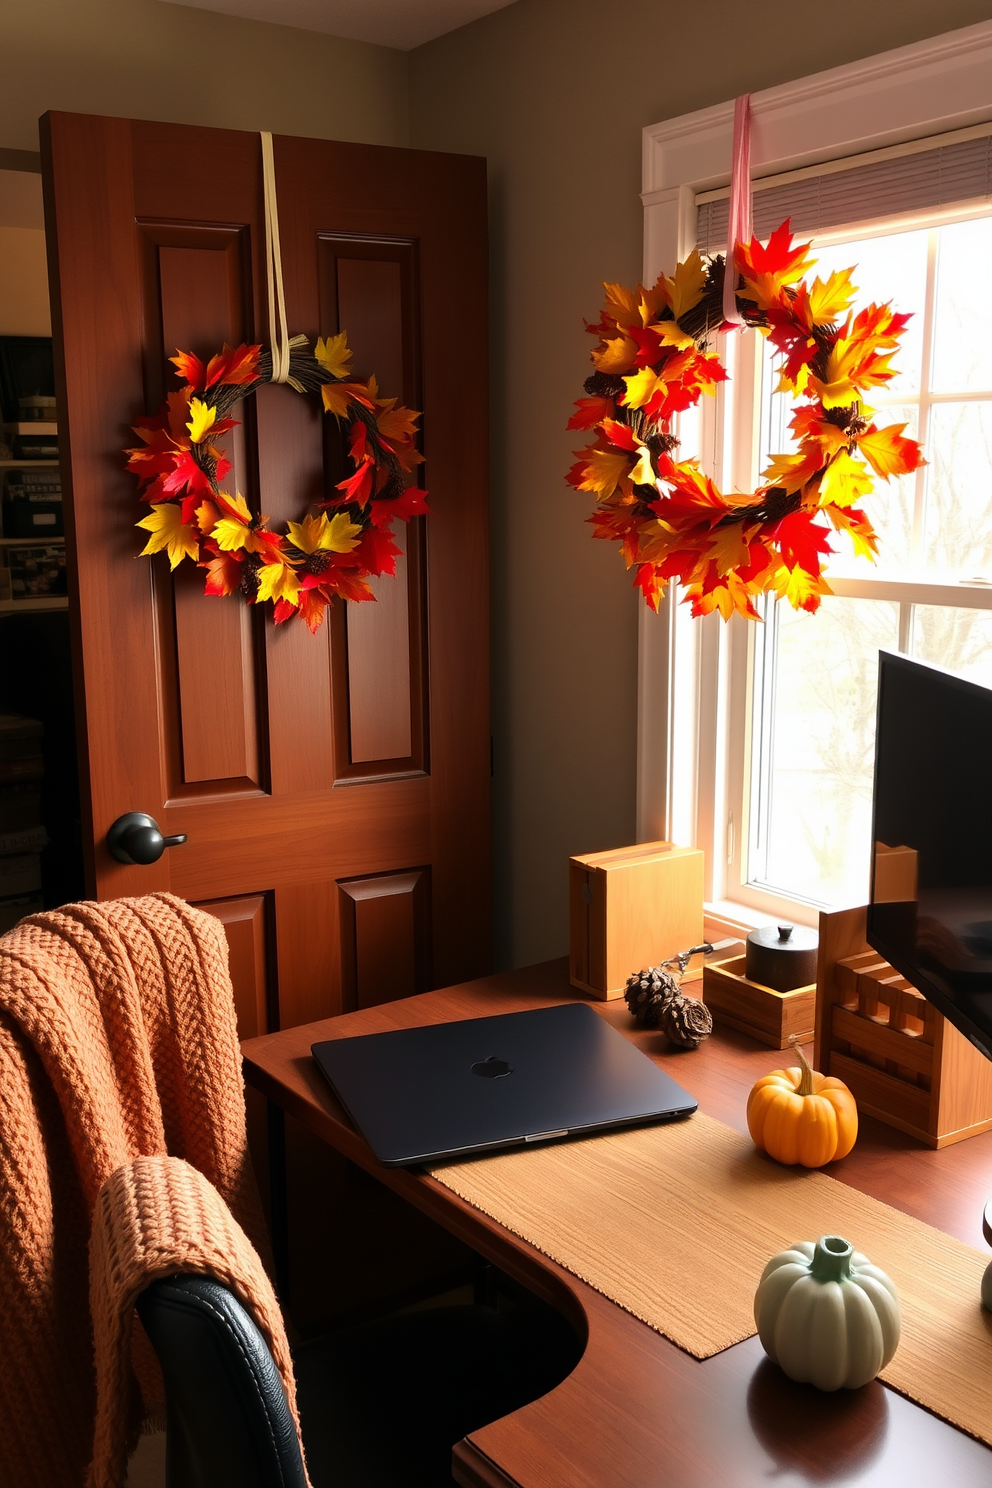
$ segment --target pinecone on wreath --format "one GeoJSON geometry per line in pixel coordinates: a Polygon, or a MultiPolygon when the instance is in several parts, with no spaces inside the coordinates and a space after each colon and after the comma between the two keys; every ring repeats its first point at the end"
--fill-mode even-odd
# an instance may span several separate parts
{"type": "Polygon", "coordinates": [[[679,996],[679,983],[675,976],[659,964],[632,974],[627,981],[624,996],[628,1007],[637,1024],[645,1028],[661,1028],[665,1006],[675,997],[679,996]]]}

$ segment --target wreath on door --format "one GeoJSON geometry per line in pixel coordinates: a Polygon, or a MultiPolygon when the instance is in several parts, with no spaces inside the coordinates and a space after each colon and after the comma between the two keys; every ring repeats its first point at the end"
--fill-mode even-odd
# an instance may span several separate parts
{"type": "Polygon", "coordinates": [[[207,571],[205,594],[217,597],[238,594],[250,605],[271,604],[276,624],[298,616],[316,633],[334,596],[353,601],[374,600],[369,578],[394,573],[401,550],[392,537],[393,522],[427,513],[426,492],[409,482],[423,458],[415,447],[417,413],[381,396],[374,376],[365,381],[352,378],[347,334],[318,340],[312,353],[304,336],[287,341],[282,366],[273,376],[273,353],[259,345],[226,346],[207,361],[181,350],[171,359],[184,382],[155,416],[140,418],[134,428],[142,444],[126,451],[129,469],[138,476],[140,493],[153,510],[136,525],[150,533],[142,555],[165,551],[174,570],[186,558],[207,571]],[[216,442],[238,425],[229,413],[236,403],[272,381],[285,381],[300,393],[320,393],[324,409],[344,428],[352,471],[326,500],[317,502],[283,531],[274,530],[265,515],[253,512],[242,494],[222,491],[221,484],[232,466],[216,442]]]}
{"type": "Polygon", "coordinates": [[[857,553],[873,559],[878,539],[860,503],[873,489],[874,480],[907,474],[924,463],[920,445],[904,435],[905,423],[878,426],[864,396],[893,379],[892,357],[910,317],[887,303],[853,311],[853,268],[808,281],[810,244],[795,244],[787,220],[763,244],[755,238],[736,244],[732,268],[739,321],[766,336],[780,356],[778,389],[800,399],[790,423],[795,449],[772,456],[755,492],[724,494],[694,459],[677,461],[673,420],[728,377],[710,342],[716,331],[733,329],[724,316],[725,259],[693,253],[650,289],[606,283],[606,304],[598,321],[586,327],[598,340],[591,356],[595,369],[567,427],[597,431],[567,475],[570,485],[595,495],[594,536],[617,542],[649,606],[655,611],[668,582],[677,578],[696,617],[713,611],[759,618],[753,599],[764,591],[789,600],[794,607],[814,612],[830,589],[821,569],[833,532],[847,533],[857,553]]]}

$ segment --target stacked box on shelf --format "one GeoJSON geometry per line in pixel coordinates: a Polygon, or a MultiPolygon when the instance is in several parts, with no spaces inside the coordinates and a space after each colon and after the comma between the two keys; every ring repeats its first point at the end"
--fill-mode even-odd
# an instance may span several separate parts
{"type": "Polygon", "coordinates": [[[10,597],[13,601],[64,596],[67,592],[65,546],[53,543],[8,548],[7,553],[10,581],[10,597]]]}
{"type": "Polygon", "coordinates": [[[9,470],[5,473],[2,510],[3,536],[9,539],[35,538],[48,540],[63,535],[62,496],[59,471],[56,467],[32,469],[26,467],[9,470]]]}
{"type": "Polygon", "coordinates": [[[41,852],[48,840],[41,818],[41,783],[44,773],[42,750],[43,727],[39,721],[15,714],[0,714],[0,933],[10,928],[25,915],[43,908],[41,885],[41,852]]]}

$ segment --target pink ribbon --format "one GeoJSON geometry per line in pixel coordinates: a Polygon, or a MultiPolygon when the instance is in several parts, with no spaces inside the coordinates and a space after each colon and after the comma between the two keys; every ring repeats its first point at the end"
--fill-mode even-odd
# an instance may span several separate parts
{"type": "Polygon", "coordinates": [[[730,187],[727,262],[724,284],[723,305],[724,322],[732,326],[742,325],[742,319],[738,312],[735,293],[738,276],[734,260],[735,247],[738,242],[749,242],[752,236],[750,166],[750,94],[738,96],[735,102],[732,170],[730,187]]]}

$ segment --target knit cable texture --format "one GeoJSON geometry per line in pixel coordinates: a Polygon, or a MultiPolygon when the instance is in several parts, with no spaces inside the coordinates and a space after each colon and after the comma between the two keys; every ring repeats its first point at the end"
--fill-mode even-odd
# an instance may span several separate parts
{"type": "Polygon", "coordinates": [[[221,922],[166,893],[140,898],[74,905],[31,917],[0,938],[0,1482],[13,1488],[82,1488],[93,1447],[96,1409],[93,1331],[88,1302],[88,1249],[92,1216],[101,1188],[116,1170],[140,1156],[172,1155],[186,1160],[210,1181],[264,1256],[268,1248],[247,1150],[243,1083],[225,935],[221,922]]]}
{"type": "Polygon", "coordinates": [[[270,1281],[256,1251],[213,1186],[194,1167],[173,1157],[141,1157],[117,1169],[101,1190],[94,1218],[91,1246],[90,1292],[97,1371],[97,1428],[89,1481],[91,1488],[124,1488],[129,1432],[129,1354],[134,1304],[139,1294],[155,1278],[185,1273],[205,1274],[229,1286],[255,1318],[280,1372],[293,1418],[297,1420],[292,1362],[281,1313],[270,1281]]]}

